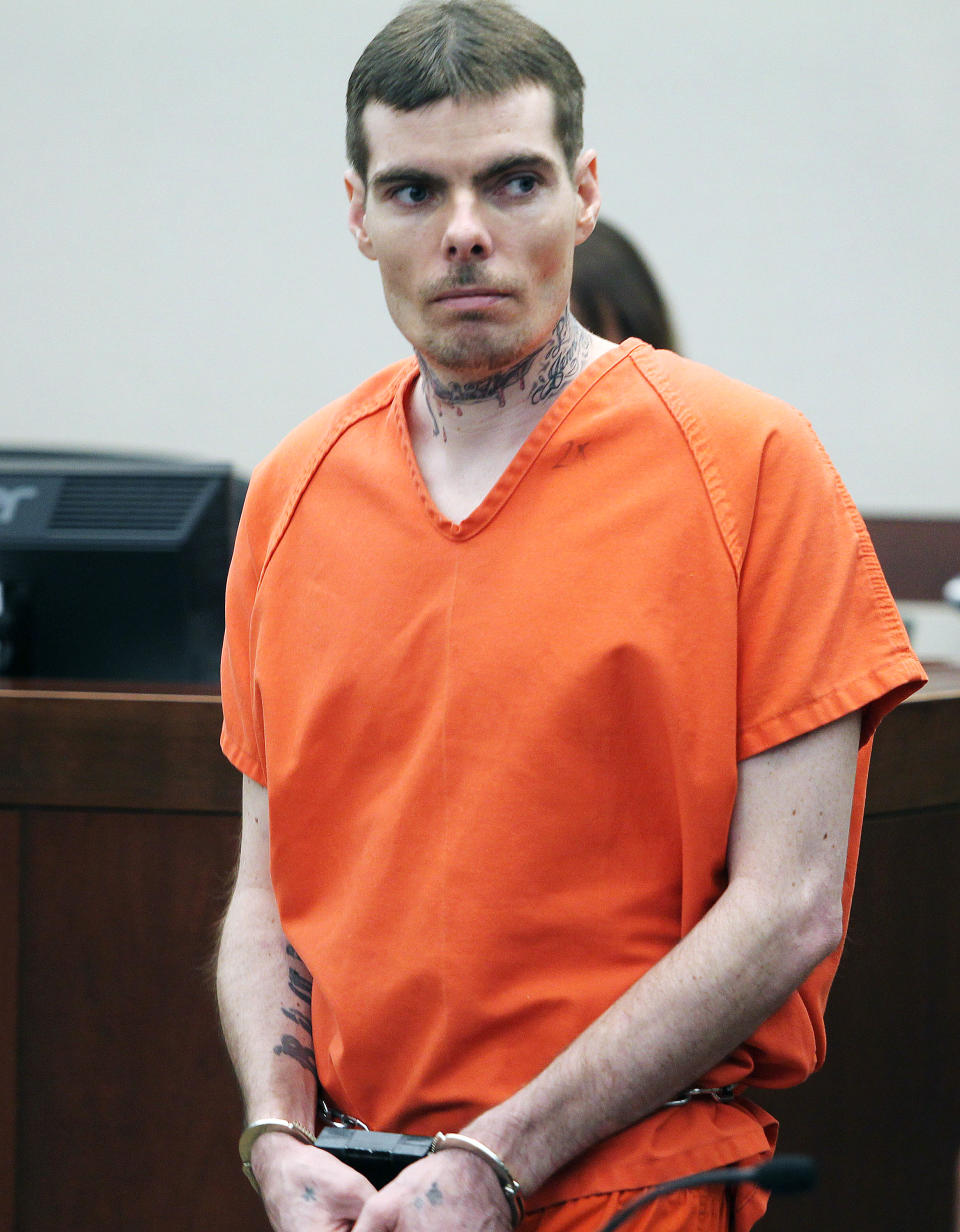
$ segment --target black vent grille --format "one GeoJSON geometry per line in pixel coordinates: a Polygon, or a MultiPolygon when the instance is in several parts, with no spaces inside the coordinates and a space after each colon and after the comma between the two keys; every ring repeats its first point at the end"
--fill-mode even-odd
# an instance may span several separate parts
{"type": "Polygon", "coordinates": [[[97,534],[115,538],[178,540],[185,536],[201,512],[215,486],[208,476],[176,476],[164,475],[89,475],[69,476],[64,481],[48,524],[48,531],[64,536],[97,534]]]}

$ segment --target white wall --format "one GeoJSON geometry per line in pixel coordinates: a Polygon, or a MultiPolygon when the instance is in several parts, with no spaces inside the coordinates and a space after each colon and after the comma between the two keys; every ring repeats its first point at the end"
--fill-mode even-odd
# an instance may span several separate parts
{"type": "MultiPolygon", "coordinates": [[[[376,269],[356,254],[344,225],[342,98],[348,71],[369,36],[397,9],[394,0],[335,6],[316,0],[4,0],[0,63],[3,245],[0,443],[145,448],[230,460],[247,471],[295,421],[407,349],[382,308],[376,269]]],[[[960,437],[955,376],[947,364],[960,319],[960,263],[955,220],[960,199],[960,7],[952,0],[810,0],[798,6],[767,0],[595,0],[524,0],[522,7],[568,42],[588,80],[587,135],[600,152],[607,216],[634,234],[666,287],[686,352],[794,401],[810,416],[860,504],[871,512],[960,513],[960,437]]]]}

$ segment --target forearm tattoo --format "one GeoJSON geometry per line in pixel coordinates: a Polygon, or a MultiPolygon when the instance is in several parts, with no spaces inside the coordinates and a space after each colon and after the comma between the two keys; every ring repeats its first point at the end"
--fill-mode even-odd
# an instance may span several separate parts
{"type": "Polygon", "coordinates": [[[316,1058],[312,1043],[312,1029],[310,1015],[312,1000],[312,980],[303,963],[293,946],[288,943],[285,951],[292,964],[288,966],[288,986],[296,1002],[290,1006],[281,1006],[281,1013],[306,1034],[306,1043],[290,1033],[282,1035],[280,1043],[273,1048],[274,1055],[290,1057],[317,1078],[316,1058]]]}
{"type": "Polygon", "coordinates": [[[309,1006],[312,999],[312,979],[291,966],[288,970],[289,978],[289,986],[294,995],[309,1006]]]}
{"type": "Polygon", "coordinates": [[[309,1032],[313,1029],[310,1020],[296,1008],[290,1008],[282,1007],[282,1014],[305,1031],[309,1032]]]}
{"type": "Polygon", "coordinates": [[[296,1037],[289,1035],[282,1035],[280,1044],[276,1045],[273,1050],[274,1054],[278,1056],[283,1055],[287,1056],[294,1060],[310,1073],[318,1080],[315,1053],[312,1047],[302,1044],[296,1037]]]}

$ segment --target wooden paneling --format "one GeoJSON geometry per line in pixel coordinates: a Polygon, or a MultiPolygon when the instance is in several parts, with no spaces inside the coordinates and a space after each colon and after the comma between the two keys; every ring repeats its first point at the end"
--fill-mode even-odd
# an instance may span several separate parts
{"type": "Polygon", "coordinates": [[[17,1107],[17,1047],[19,939],[19,845],[21,818],[18,812],[0,809],[0,1230],[14,1227],[14,1168],[17,1107]]]}
{"type": "Polygon", "coordinates": [[[221,712],[219,696],[134,693],[100,693],[11,689],[0,694],[0,803],[31,806],[226,812],[239,808],[240,778],[218,751],[221,712]]]}
{"type": "Polygon", "coordinates": [[[881,724],[874,741],[866,805],[867,815],[902,814],[931,809],[948,808],[960,801],[960,699],[921,693],[917,702],[904,704],[881,724]]]}
{"type": "MultiPolygon", "coordinates": [[[[219,1032],[208,970],[217,918],[225,905],[238,831],[239,778],[218,751],[219,703],[214,694],[72,692],[66,688],[0,688],[0,975],[12,990],[0,1003],[0,1048],[7,1059],[17,1030],[17,1067],[0,1070],[0,1228],[26,1232],[216,1232],[259,1232],[267,1227],[259,1203],[240,1175],[235,1154],[241,1107],[219,1032]],[[9,1209],[15,1158],[16,1223],[9,1209]]],[[[954,1054],[960,1023],[958,968],[960,829],[960,670],[935,669],[927,689],[887,719],[876,739],[858,884],[847,947],[828,1011],[829,1054],[825,1070],[802,1088],[760,1096],[782,1120],[782,1148],[814,1153],[824,1176],[816,1194],[776,1202],[764,1226],[775,1232],[815,1228],[878,1232],[948,1227],[960,1122],[954,1054]]]]}
{"type": "Polygon", "coordinates": [[[262,1228],[260,1205],[239,1174],[235,1142],[243,1114],[218,1029],[210,966],[216,922],[225,905],[237,838],[236,818],[189,815],[36,811],[25,813],[21,871],[21,1013],[17,1195],[17,1232],[50,1232],[67,1229],[107,1232],[175,1228],[183,1232],[262,1228]]]}
{"type": "Polygon", "coordinates": [[[0,689],[0,965],[12,992],[0,1005],[0,1032],[17,1033],[17,1049],[3,1047],[3,1060],[17,1058],[0,1106],[0,1202],[0,1228],[28,1232],[149,1232],[176,1228],[191,1232],[260,1232],[266,1225],[260,1204],[239,1173],[235,1141],[242,1122],[240,1099],[219,1033],[210,967],[217,921],[226,903],[239,833],[240,778],[219,752],[220,704],[213,690],[187,694],[174,688],[104,692],[35,685],[0,689]]]}

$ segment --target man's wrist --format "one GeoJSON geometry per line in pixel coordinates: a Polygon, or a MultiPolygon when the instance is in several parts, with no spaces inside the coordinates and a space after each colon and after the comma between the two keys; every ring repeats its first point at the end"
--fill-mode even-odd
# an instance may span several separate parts
{"type": "Polygon", "coordinates": [[[520,1184],[523,1194],[529,1197],[548,1179],[554,1169],[553,1162],[545,1152],[545,1145],[540,1127],[527,1118],[526,1109],[515,1098],[487,1110],[459,1131],[482,1142],[506,1161],[511,1172],[520,1184]]]}
{"type": "Polygon", "coordinates": [[[451,1149],[464,1151],[482,1160],[491,1170],[495,1176],[509,1210],[513,1229],[517,1228],[524,1216],[524,1199],[521,1186],[501,1156],[479,1140],[468,1135],[437,1133],[431,1147],[431,1154],[451,1149]]]}
{"type": "Polygon", "coordinates": [[[252,1158],[258,1142],[266,1135],[290,1137],[308,1145],[313,1145],[314,1139],[313,1133],[301,1124],[281,1118],[266,1117],[251,1121],[245,1128],[239,1139],[238,1148],[243,1173],[259,1195],[260,1187],[253,1167],[252,1158]]]}

